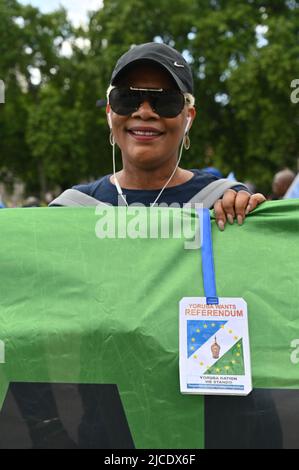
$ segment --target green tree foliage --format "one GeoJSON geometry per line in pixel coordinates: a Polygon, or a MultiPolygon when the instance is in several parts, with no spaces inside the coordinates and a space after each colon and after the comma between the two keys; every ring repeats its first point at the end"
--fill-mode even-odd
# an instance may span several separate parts
{"type": "Polygon", "coordinates": [[[55,184],[67,187],[80,181],[94,178],[111,171],[111,151],[104,109],[95,108],[95,100],[104,97],[114,65],[119,56],[134,44],[155,40],[162,41],[180,50],[190,62],[194,72],[197,118],[191,132],[191,149],[183,155],[183,165],[188,168],[215,165],[225,174],[233,170],[239,179],[252,179],[261,189],[268,190],[274,172],[286,165],[296,170],[298,156],[298,140],[299,106],[290,101],[292,79],[299,78],[299,2],[292,0],[248,0],[241,2],[234,0],[105,0],[102,8],[90,16],[89,27],[76,29],[68,23],[64,9],[45,15],[35,8],[21,5],[15,0],[0,0],[0,77],[5,81],[7,88],[6,105],[0,105],[0,168],[5,167],[24,180],[30,189],[44,191],[55,184]],[[72,55],[61,54],[65,41],[72,46],[72,55]],[[40,70],[40,81],[33,80],[36,69],[40,70]]]}
{"type": "MultiPolygon", "coordinates": [[[[70,26],[66,19],[66,13],[62,10],[48,15],[41,14],[39,10],[30,6],[23,6],[14,0],[0,0],[0,77],[4,80],[6,88],[6,104],[1,106],[0,123],[0,166],[8,169],[28,183],[30,189],[46,190],[44,183],[47,177],[42,171],[45,155],[41,155],[41,162],[36,166],[36,153],[30,145],[32,139],[27,134],[30,116],[42,103],[44,89],[55,80],[62,63],[60,52],[64,40],[70,36],[71,32],[70,26]]],[[[41,139],[45,130],[41,130],[41,139]]]]}

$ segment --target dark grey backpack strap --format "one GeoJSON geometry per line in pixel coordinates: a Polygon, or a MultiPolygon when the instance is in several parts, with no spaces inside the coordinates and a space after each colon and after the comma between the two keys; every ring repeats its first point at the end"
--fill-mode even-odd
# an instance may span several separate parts
{"type": "Polygon", "coordinates": [[[107,206],[109,205],[94,198],[78,190],[74,189],[68,189],[59,196],[49,204],[49,207],[54,206],[80,207],[89,206],[96,206],[100,205],[107,206]]]}
{"type": "MultiPolygon", "coordinates": [[[[211,208],[218,199],[221,198],[226,190],[240,185],[244,186],[242,183],[229,181],[226,179],[220,179],[211,183],[204,188],[192,197],[187,204],[202,203],[204,208],[211,208]]],[[[109,205],[94,198],[76,189],[68,189],[49,204],[49,207],[54,206],[80,207],[89,206],[96,206],[100,205],[105,206],[109,205]]]]}
{"type": "MultiPolygon", "coordinates": [[[[201,203],[204,208],[212,208],[216,201],[223,196],[224,192],[228,189],[233,189],[234,186],[240,186],[240,185],[244,186],[243,184],[235,181],[230,181],[226,179],[219,179],[209,184],[189,200],[188,204],[201,203]]],[[[245,186],[244,189],[245,191],[245,186]]]]}

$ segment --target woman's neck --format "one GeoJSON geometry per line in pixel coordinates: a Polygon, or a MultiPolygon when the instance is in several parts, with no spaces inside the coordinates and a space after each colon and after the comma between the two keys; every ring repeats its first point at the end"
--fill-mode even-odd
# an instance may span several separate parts
{"type": "MultiPolygon", "coordinates": [[[[164,171],[160,169],[148,171],[149,170],[136,170],[136,168],[131,172],[129,168],[125,168],[120,171],[116,173],[117,178],[119,183],[122,188],[131,189],[152,190],[157,189],[161,189],[165,184],[168,180],[173,170],[164,171]]],[[[193,176],[192,172],[178,167],[167,187],[173,187],[185,183],[190,180],[193,176]]],[[[115,184],[114,178],[112,174],[110,181],[115,184]]]]}

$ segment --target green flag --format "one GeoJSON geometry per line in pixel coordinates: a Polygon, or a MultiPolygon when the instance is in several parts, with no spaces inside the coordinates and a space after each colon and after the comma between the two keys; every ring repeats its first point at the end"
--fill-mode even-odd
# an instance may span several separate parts
{"type": "MultiPolygon", "coordinates": [[[[0,403],[4,400],[10,382],[30,382],[100,384],[116,384],[136,448],[202,448],[204,444],[204,399],[200,396],[184,396],[179,392],[178,312],[179,300],[184,297],[204,296],[202,281],[200,249],[186,249],[186,238],[173,233],[167,238],[164,230],[156,230],[165,214],[171,215],[173,227],[190,218],[195,228],[196,214],[177,209],[155,208],[158,218],[150,219],[150,209],[143,208],[143,217],[128,220],[125,208],[110,208],[104,214],[89,208],[4,209],[0,211],[0,263],[0,403]],[[142,229],[144,217],[150,222],[146,231],[142,229]]],[[[218,296],[226,297],[243,297],[248,305],[253,381],[254,388],[299,388],[298,369],[299,356],[297,339],[299,335],[298,298],[299,230],[299,200],[265,203],[247,217],[243,226],[233,225],[220,232],[212,220],[212,231],[218,296]]]]}

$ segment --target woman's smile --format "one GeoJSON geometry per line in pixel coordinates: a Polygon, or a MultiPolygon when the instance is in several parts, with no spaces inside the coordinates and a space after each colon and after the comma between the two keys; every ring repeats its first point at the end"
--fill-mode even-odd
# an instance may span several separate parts
{"type": "Polygon", "coordinates": [[[149,126],[130,126],[127,130],[128,133],[132,138],[138,142],[143,142],[145,143],[155,141],[161,138],[165,133],[161,131],[157,128],[149,126]]]}

